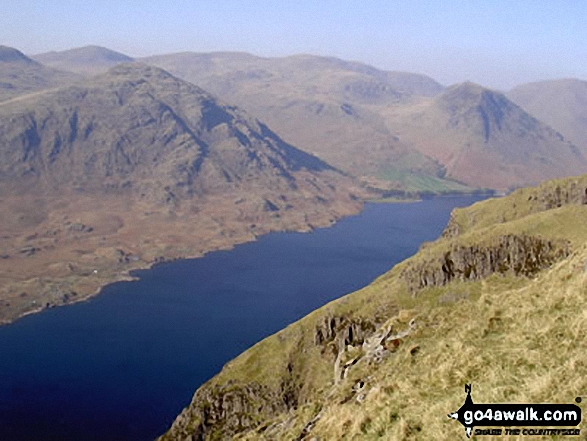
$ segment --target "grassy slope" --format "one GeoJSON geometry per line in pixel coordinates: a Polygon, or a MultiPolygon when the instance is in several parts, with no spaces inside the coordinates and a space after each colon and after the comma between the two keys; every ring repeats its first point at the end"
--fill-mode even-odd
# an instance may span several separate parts
{"type": "Polygon", "coordinates": [[[428,175],[421,173],[413,173],[408,171],[395,168],[388,168],[379,173],[376,177],[385,181],[396,181],[401,182],[406,191],[439,193],[448,192],[461,192],[465,193],[474,191],[474,188],[465,185],[457,182],[428,175]]]}
{"type": "MultiPolygon", "coordinates": [[[[424,246],[415,256],[400,264],[364,289],[329,304],[256,345],[231,362],[202,389],[216,392],[224,385],[236,389],[243,384],[262,384],[279,393],[284,384],[295,385],[298,405],[278,415],[252,414],[255,429],[238,434],[245,439],[398,439],[451,440],[464,438],[463,427],[445,417],[447,413],[459,408],[464,398],[463,384],[473,382],[473,399],[478,402],[570,402],[587,390],[587,359],[586,355],[587,303],[587,206],[572,204],[546,209],[545,202],[560,188],[578,187],[587,189],[587,177],[547,182],[538,188],[519,190],[506,198],[487,200],[468,208],[456,210],[451,221],[452,230],[460,233],[424,246]],[[404,268],[442,254],[455,246],[487,244],[502,234],[523,234],[546,238],[570,240],[572,255],[532,278],[493,275],[483,280],[465,282],[459,281],[409,294],[401,275],[404,268]],[[360,358],[337,385],[333,380],[333,342],[321,347],[315,343],[315,331],[325,317],[343,317],[350,322],[366,321],[393,328],[394,333],[407,329],[409,320],[415,319],[416,326],[391,355],[379,363],[367,361],[360,343],[349,344],[342,355],[342,361],[360,358]],[[299,438],[307,424],[317,417],[312,427],[299,438]],[[353,390],[360,381],[365,383],[361,391],[353,390]]],[[[170,439],[181,438],[199,423],[197,414],[187,412],[192,422],[183,429],[176,427],[166,435],[170,439]]],[[[220,423],[208,434],[208,438],[226,438],[230,428],[220,423]]]]}

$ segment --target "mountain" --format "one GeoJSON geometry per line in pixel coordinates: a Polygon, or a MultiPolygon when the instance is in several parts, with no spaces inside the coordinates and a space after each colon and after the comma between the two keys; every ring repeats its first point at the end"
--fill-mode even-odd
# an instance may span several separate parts
{"type": "Polygon", "coordinates": [[[261,440],[322,439],[456,440],[466,438],[463,425],[446,417],[461,408],[466,396],[464,384],[471,384],[474,403],[572,403],[587,387],[587,380],[581,368],[586,362],[587,297],[584,292],[587,281],[587,176],[544,183],[536,188],[520,189],[503,198],[488,200],[454,211],[442,237],[423,246],[416,255],[399,264],[365,288],[326,305],[251,348],[224,366],[219,374],[201,386],[161,440],[221,440],[228,439],[261,440]]]}
{"type": "Polygon", "coordinates": [[[282,95],[293,93],[309,98],[324,96],[347,100],[354,103],[367,102],[394,102],[414,96],[434,96],[443,90],[442,86],[428,76],[411,73],[383,71],[363,63],[347,61],[336,58],[308,55],[297,55],[279,58],[264,58],[245,53],[233,52],[199,53],[188,52],[141,58],[143,62],[167,67],[169,71],[220,95],[252,93],[266,88],[270,79],[269,87],[282,95]],[[242,91],[245,85],[251,90],[242,91]]]}
{"type": "Polygon", "coordinates": [[[286,140],[373,185],[436,191],[482,187],[498,189],[534,184],[546,179],[587,172],[586,159],[558,133],[520,108],[502,94],[471,83],[456,85],[446,89],[427,76],[406,73],[382,71],[366,65],[332,58],[303,55],[280,58],[263,58],[241,53],[218,53],[204,54],[182,53],[145,58],[145,62],[157,65],[206,88],[224,99],[237,103],[268,122],[286,140]]]}
{"type": "Polygon", "coordinates": [[[442,91],[442,86],[427,76],[401,72],[386,72],[364,64],[327,57],[301,55],[279,58],[263,58],[244,53],[179,53],[145,58],[141,61],[161,67],[210,91],[224,99],[237,104],[264,120],[286,140],[340,168],[357,176],[380,180],[379,185],[387,184],[412,189],[453,189],[465,187],[441,179],[444,171],[439,164],[407,146],[389,131],[379,113],[379,107],[387,104],[408,103],[419,98],[434,96],[442,91]]]}
{"type": "Polygon", "coordinates": [[[508,97],[530,113],[551,126],[562,134],[568,140],[581,148],[583,152],[587,154],[587,82],[576,79],[562,79],[558,80],[544,81],[521,85],[513,89],[508,93],[508,97]]]}
{"type": "Polygon", "coordinates": [[[0,46],[0,102],[25,94],[31,93],[50,88],[53,88],[74,82],[78,79],[76,75],[49,68],[31,59],[16,49],[4,46],[0,46]]]}
{"type": "Polygon", "coordinates": [[[48,66],[63,70],[85,75],[93,75],[103,73],[118,64],[133,62],[132,58],[124,54],[102,47],[92,45],[63,51],[54,51],[33,56],[35,60],[48,66]]]}
{"type": "Polygon", "coordinates": [[[318,159],[285,143],[265,125],[256,121],[237,108],[221,104],[215,98],[196,86],[176,79],[160,69],[126,63],[112,69],[107,74],[80,85],[5,104],[0,107],[0,123],[1,155],[0,178],[6,183],[31,182],[33,186],[58,189],[67,186],[98,190],[131,188],[148,197],[170,187],[178,197],[202,196],[209,193],[251,187],[288,190],[296,186],[295,172],[304,170],[312,173],[327,172],[335,173],[334,169],[318,159]]]}
{"type": "Polygon", "coordinates": [[[5,208],[0,214],[4,234],[0,239],[0,253],[3,264],[0,270],[0,323],[46,305],[59,305],[94,295],[105,283],[128,278],[128,270],[148,266],[163,259],[192,257],[254,239],[261,234],[277,230],[305,230],[330,224],[341,216],[355,213],[361,208],[363,191],[355,186],[354,181],[321,160],[284,142],[269,127],[235,106],[225,104],[203,90],[155,67],[135,63],[118,65],[102,75],[73,85],[0,104],[0,198],[5,208]]]}
{"type": "Polygon", "coordinates": [[[472,83],[461,83],[448,88],[440,95],[411,106],[391,107],[384,110],[387,123],[398,137],[425,155],[433,158],[445,167],[447,176],[472,186],[486,187],[500,189],[535,184],[545,179],[580,174],[587,171],[587,161],[576,146],[566,141],[560,134],[525,111],[502,94],[472,83]]]}

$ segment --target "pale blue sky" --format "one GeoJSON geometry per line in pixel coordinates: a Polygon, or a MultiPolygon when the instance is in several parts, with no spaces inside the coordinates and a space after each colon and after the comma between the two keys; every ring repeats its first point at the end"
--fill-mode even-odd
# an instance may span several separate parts
{"type": "Polygon", "coordinates": [[[566,0],[488,0],[484,1],[362,0],[170,0],[166,1],[136,0],[0,0],[0,43],[17,48],[28,54],[96,44],[136,56],[183,51],[244,51],[264,56],[275,56],[303,53],[326,55],[365,62],[384,69],[413,71],[427,74],[445,84],[469,80],[491,87],[508,88],[518,83],[542,79],[566,77],[587,78],[587,2],[566,0]]]}

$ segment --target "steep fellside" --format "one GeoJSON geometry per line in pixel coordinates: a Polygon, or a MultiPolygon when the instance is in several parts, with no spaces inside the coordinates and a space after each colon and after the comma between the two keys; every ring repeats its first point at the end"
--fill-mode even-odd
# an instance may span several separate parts
{"type": "Polygon", "coordinates": [[[447,175],[469,185],[499,189],[535,184],[543,180],[583,173],[587,171],[587,161],[577,147],[567,141],[557,132],[521,109],[502,94],[471,83],[464,83],[449,88],[442,94],[417,106],[388,108],[387,121],[390,127],[395,127],[397,136],[424,154],[433,157],[446,168],[447,175]]]}
{"type": "Polygon", "coordinates": [[[132,58],[126,55],[103,47],[95,46],[86,46],[78,48],[62,51],[55,51],[33,56],[33,59],[48,66],[58,69],[72,72],[84,75],[95,75],[100,73],[104,73],[111,68],[119,64],[133,62],[132,58]]]}
{"type": "Polygon", "coordinates": [[[42,90],[70,84],[78,79],[76,75],[47,67],[29,58],[16,49],[0,45],[0,102],[22,95],[36,92],[42,90]]]}
{"type": "Polygon", "coordinates": [[[475,402],[572,402],[587,386],[585,366],[587,317],[582,312],[587,306],[587,198],[587,176],[545,183],[537,188],[519,190],[502,199],[488,200],[455,212],[445,234],[362,290],[331,303],[259,343],[226,365],[222,372],[199,389],[163,439],[256,439],[276,440],[345,439],[452,440],[466,436],[461,425],[445,417],[463,404],[463,384],[472,383],[475,402]]]}
{"type": "Polygon", "coordinates": [[[118,66],[103,75],[73,86],[0,104],[0,199],[6,209],[0,214],[3,234],[0,240],[0,322],[27,312],[78,300],[91,294],[108,282],[126,278],[129,270],[162,260],[193,256],[247,241],[269,231],[288,229],[305,230],[330,223],[361,208],[360,191],[353,181],[322,161],[287,144],[262,123],[233,106],[225,105],[203,90],[160,69],[133,63],[118,66]]]}
{"type": "Polygon", "coordinates": [[[181,53],[144,58],[144,62],[162,67],[177,75],[209,90],[226,100],[237,104],[266,121],[285,139],[309,152],[313,153],[341,169],[368,180],[377,180],[377,185],[420,190],[468,190],[465,186],[442,179],[445,169],[433,160],[410,148],[388,129],[378,110],[381,106],[410,103],[424,97],[433,97],[443,91],[443,87],[427,76],[402,72],[386,72],[364,64],[327,57],[302,55],[280,58],[264,58],[242,53],[181,53]]]}
{"type": "Polygon", "coordinates": [[[587,153],[587,82],[576,79],[562,79],[558,80],[544,81],[526,84],[517,87],[508,92],[508,97],[520,106],[564,135],[565,139],[570,141],[587,153]]]}
{"type": "Polygon", "coordinates": [[[274,191],[296,191],[304,180],[296,180],[296,172],[339,175],[324,162],[285,143],[265,126],[236,108],[224,105],[198,87],[176,79],[162,70],[145,66],[129,64],[114,68],[108,74],[76,87],[67,88],[0,106],[0,182],[10,186],[26,184],[26,189],[36,188],[53,189],[80,188],[86,191],[134,191],[139,197],[171,200],[222,193],[231,190],[270,189],[274,191]]]}

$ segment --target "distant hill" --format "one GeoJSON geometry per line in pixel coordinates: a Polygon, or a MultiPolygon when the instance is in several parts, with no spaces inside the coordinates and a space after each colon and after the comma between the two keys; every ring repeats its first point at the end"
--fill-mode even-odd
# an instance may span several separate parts
{"type": "Polygon", "coordinates": [[[508,93],[508,97],[526,110],[558,131],[568,140],[581,148],[583,152],[587,154],[587,81],[575,79],[562,79],[560,80],[542,81],[518,86],[508,93]]]}
{"type": "Polygon", "coordinates": [[[124,54],[103,47],[95,46],[87,46],[63,51],[54,51],[33,56],[34,59],[48,66],[59,69],[86,75],[93,75],[105,72],[112,67],[118,64],[132,62],[132,58],[124,54]]]}
{"type": "Polygon", "coordinates": [[[412,106],[395,107],[386,109],[386,119],[399,138],[424,154],[436,159],[447,168],[447,176],[473,186],[504,188],[522,186],[540,182],[545,179],[580,174],[587,171],[587,161],[576,146],[565,141],[560,134],[519,107],[502,94],[471,83],[463,83],[448,88],[440,95],[412,106]]]}
{"type": "Polygon", "coordinates": [[[353,102],[394,102],[414,96],[434,96],[442,91],[443,87],[432,79],[424,75],[404,72],[387,72],[362,63],[342,60],[337,58],[308,55],[297,55],[279,58],[263,58],[246,53],[232,52],[198,53],[187,52],[142,58],[141,61],[166,68],[177,75],[221,95],[230,93],[237,94],[245,93],[242,88],[246,83],[251,89],[247,93],[262,90],[269,81],[272,88],[282,93],[286,91],[308,97],[333,96],[353,102]]]}
{"type": "Polygon", "coordinates": [[[240,105],[267,121],[284,138],[344,170],[367,180],[407,188],[445,189],[455,185],[455,181],[474,187],[505,188],[534,184],[545,179],[587,172],[585,158],[556,132],[510,101],[503,94],[468,83],[445,89],[431,78],[411,73],[387,72],[359,63],[345,61],[334,58],[303,55],[280,58],[263,58],[241,53],[217,53],[205,54],[181,53],[145,58],[145,62],[161,66],[182,77],[208,88],[218,96],[240,105]]]}
{"type": "Polygon", "coordinates": [[[31,59],[18,50],[10,47],[0,46],[0,101],[4,101],[18,96],[64,85],[75,81],[79,78],[71,73],[61,71],[47,67],[31,59]]]}
{"type": "MultiPolygon", "coordinates": [[[[548,90],[558,90],[548,94],[544,82],[521,87],[511,92],[531,110],[523,110],[502,94],[468,82],[446,89],[429,77],[412,73],[383,71],[368,65],[327,57],[300,55],[278,58],[264,58],[245,53],[219,52],[215,53],[180,53],[142,58],[142,62],[161,67],[229,102],[234,103],[266,122],[286,141],[359,178],[368,184],[385,188],[439,192],[484,187],[499,189],[533,184],[545,179],[587,172],[585,157],[576,148],[587,151],[583,144],[585,127],[582,106],[587,90],[583,81],[548,82],[548,90]],[[550,112],[547,103],[555,102],[560,111],[550,112]]],[[[36,59],[53,66],[87,75],[105,71],[113,66],[134,61],[126,55],[96,45],[66,51],[41,54],[36,59]]],[[[36,63],[22,55],[6,53],[5,57],[12,63],[36,63]]]]}
{"type": "Polygon", "coordinates": [[[409,175],[416,189],[427,189],[426,185],[439,189],[458,188],[455,184],[438,179],[443,173],[442,167],[433,160],[408,147],[389,131],[378,112],[378,106],[411,102],[420,98],[435,96],[444,88],[432,79],[423,75],[400,72],[386,72],[361,63],[344,61],[336,58],[302,55],[279,58],[263,58],[244,53],[180,53],[145,58],[141,61],[164,68],[178,76],[200,85],[228,101],[236,103],[269,123],[286,140],[355,175],[399,183],[408,188],[413,187],[401,174],[409,175]]]}

